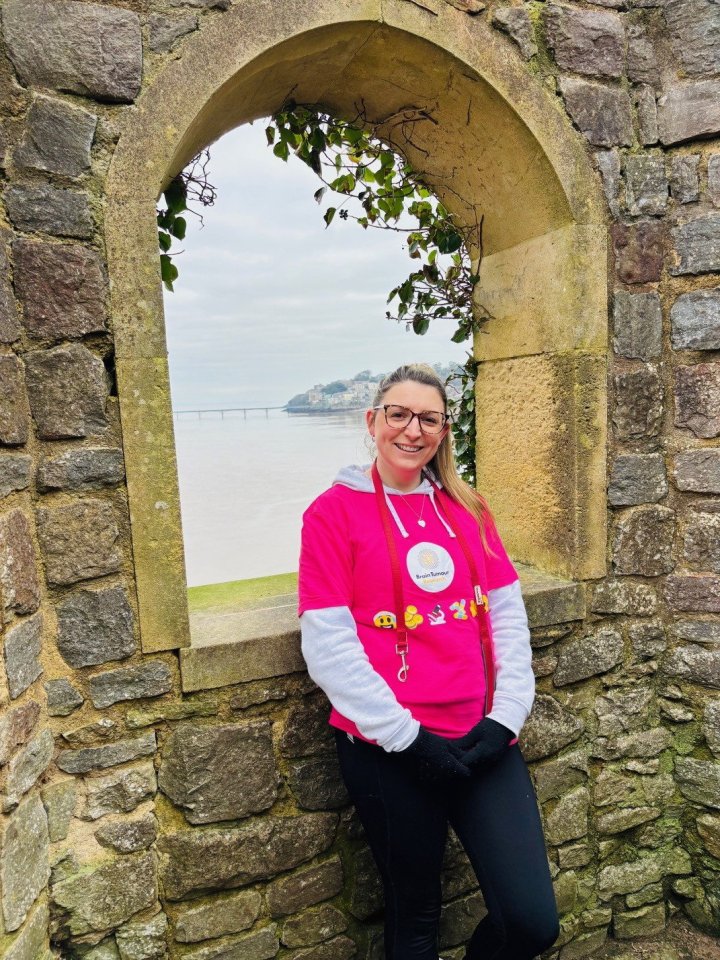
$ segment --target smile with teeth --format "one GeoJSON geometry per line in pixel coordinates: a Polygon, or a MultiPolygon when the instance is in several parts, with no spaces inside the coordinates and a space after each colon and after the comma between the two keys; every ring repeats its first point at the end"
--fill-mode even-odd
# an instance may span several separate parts
{"type": "Polygon", "coordinates": [[[413,446],[396,443],[395,446],[399,449],[404,452],[413,453],[419,452],[424,448],[420,446],[413,446]]]}

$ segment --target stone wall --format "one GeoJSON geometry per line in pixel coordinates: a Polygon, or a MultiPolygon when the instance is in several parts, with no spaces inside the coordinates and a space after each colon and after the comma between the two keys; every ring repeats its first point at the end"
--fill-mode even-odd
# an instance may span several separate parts
{"type": "MultiPolygon", "coordinates": [[[[380,957],[378,880],[334,769],[321,698],[302,673],[183,695],[177,653],[141,654],[103,232],[106,178],[120,128],[157,72],[234,5],[230,0],[3,0],[0,62],[0,447],[0,585],[3,667],[0,673],[0,955],[15,960],[84,956],[94,960],[152,960],[160,957],[335,960],[380,957]]],[[[549,593],[532,621],[539,695],[522,744],[534,771],[563,921],[560,960],[590,955],[609,935],[624,939],[658,931],[678,909],[706,930],[720,929],[720,668],[720,472],[720,18],[713,0],[608,0],[583,6],[567,3],[488,4],[457,0],[450,30],[473,31],[490,24],[527,71],[527,82],[550,90],[592,155],[604,187],[613,253],[608,479],[610,576],[581,586],[584,603],[570,612],[549,593]]],[[[452,842],[444,877],[443,954],[453,959],[482,907],[466,863],[452,842]]],[[[423,0],[428,17],[444,0],[423,0]]]]}

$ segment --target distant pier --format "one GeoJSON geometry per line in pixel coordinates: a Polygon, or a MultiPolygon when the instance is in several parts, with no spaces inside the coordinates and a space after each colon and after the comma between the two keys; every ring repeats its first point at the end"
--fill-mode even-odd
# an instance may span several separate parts
{"type": "Polygon", "coordinates": [[[245,420],[249,411],[264,411],[267,419],[269,416],[269,411],[274,410],[281,410],[289,412],[286,404],[279,406],[268,406],[224,408],[208,408],[192,410],[178,410],[174,411],[175,420],[179,420],[185,416],[196,415],[198,419],[202,419],[206,414],[219,415],[219,419],[224,419],[226,414],[242,412],[245,420]]]}

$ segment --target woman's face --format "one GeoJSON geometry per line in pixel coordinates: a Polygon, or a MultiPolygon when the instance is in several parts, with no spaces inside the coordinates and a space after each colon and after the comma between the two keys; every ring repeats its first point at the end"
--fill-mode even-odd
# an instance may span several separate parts
{"type": "MultiPolygon", "coordinates": [[[[420,482],[420,470],[433,458],[449,427],[445,425],[442,431],[436,434],[424,433],[420,428],[419,421],[416,416],[406,426],[399,428],[391,426],[386,422],[384,410],[368,410],[366,418],[369,431],[375,440],[380,474],[385,483],[399,488],[420,482]]],[[[415,413],[430,411],[444,413],[444,406],[441,394],[435,387],[410,381],[393,385],[386,393],[381,402],[385,405],[392,404],[405,407],[415,413]]]]}

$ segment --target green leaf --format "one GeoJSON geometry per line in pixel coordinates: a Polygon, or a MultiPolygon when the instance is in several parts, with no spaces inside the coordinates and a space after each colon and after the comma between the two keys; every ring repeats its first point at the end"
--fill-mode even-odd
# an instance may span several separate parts
{"type": "Polygon", "coordinates": [[[329,207],[325,212],[323,218],[327,227],[331,224],[336,212],[336,207],[329,207]]]}
{"type": "Polygon", "coordinates": [[[327,190],[327,186],[323,186],[315,192],[314,196],[314,200],[319,204],[322,200],[327,190]]]}
{"type": "Polygon", "coordinates": [[[169,212],[175,214],[179,213],[187,208],[186,203],[186,189],[183,181],[179,178],[175,178],[164,192],[164,196],[166,201],[169,212]]]}
{"type": "Polygon", "coordinates": [[[287,161],[289,154],[289,148],[287,142],[283,139],[274,146],[273,150],[273,154],[278,157],[284,161],[287,161]]]}
{"type": "Polygon", "coordinates": [[[271,124],[265,128],[265,133],[268,145],[272,145],[274,142],[276,133],[276,129],[271,124]]]}
{"type": "Polygon", "coordinates": [[[163,231],[159,231],[159,244],[161,251],[166,252],[169,250],[172,244],[172,238],[167,232],[163,231]]]}
{"type": "Polygon", "coordinates": [[[164,284],[172,293],[173,290],[173,282],[178,278],[178,269],[172,262],[170,256],[164,253],[160,256],[161,266],[161,277],[164,284]]]}
{"type": "Polygon", "coordinates": [[[418,335],[424,335],[428,331],[430,324],[430,320],[428,317],[420,315],[416,315],[412,322],[413,332],[418,335]]]}
{"type": "Polygon", "coordinates": [[[182,241],[186,236],[187,222],[185,218],[181,217],[176,217],[170,231],[175,238],[182,241]]]}

